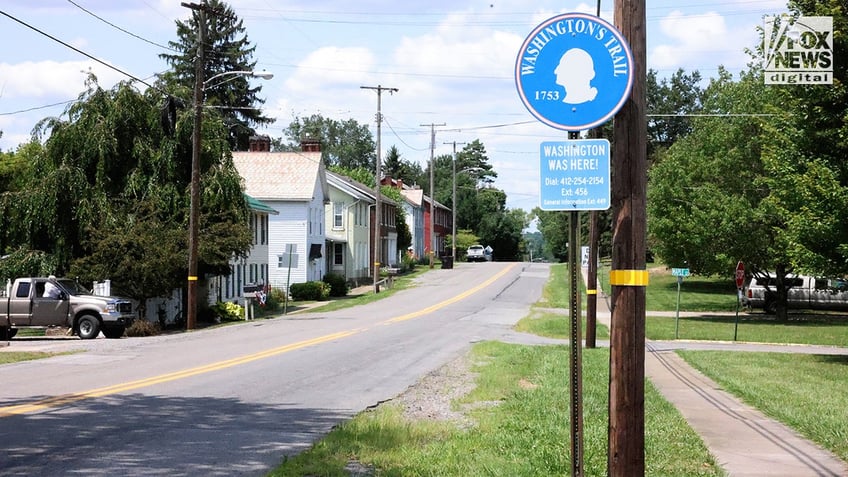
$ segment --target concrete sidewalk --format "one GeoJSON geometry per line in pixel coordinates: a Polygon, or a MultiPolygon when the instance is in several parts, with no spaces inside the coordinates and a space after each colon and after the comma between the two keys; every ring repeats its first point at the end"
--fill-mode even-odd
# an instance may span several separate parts
{"type": "MultiPolygon", "coordinates": [[[[830,452],[805,439],[786,426],[769,418],[723,390],[714,382],[690,366],[671,349],[660,344],[648,341],[646,345],[645,374],[664,397],[676,407],[689,424],[701,437],[719,464],[730,476],[783,477],[848,477],[848,465],[830,452]]],[[[609,326],[611,317],[605,296],[598,294],[597,321],[609,326]]]]}

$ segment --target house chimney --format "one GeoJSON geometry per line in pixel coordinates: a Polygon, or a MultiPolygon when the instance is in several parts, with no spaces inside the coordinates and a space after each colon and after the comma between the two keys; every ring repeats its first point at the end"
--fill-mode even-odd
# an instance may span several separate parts
{"type": "Polygon", "coordinates": [[[320,140],[312,138],[310,135],[306,134],[301,137],[301,148],[302,152],[321,152],[321,145],[320,140]]]}
{"type": "Polygon", "coordinates": [[[265,135],[254,135],[249,138],[249,151],[254,152],[270,152],[271,140],[269,136],[265,135]]]}
{"type": "Polygon", "coordinates": [[[402,190],[403,188],[403,182],[401,178],[398,178],[397,181],[397,189],[402,190]]]}

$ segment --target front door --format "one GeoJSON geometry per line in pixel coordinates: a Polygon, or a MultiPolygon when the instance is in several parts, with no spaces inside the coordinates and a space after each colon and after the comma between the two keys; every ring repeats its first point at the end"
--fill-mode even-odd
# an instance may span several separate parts
{"type": "Polygon", "coordinates": [[[69,299],[58,299],[42,297],[37,297],[32,299],[32,311],[30,324],[34,326],[67,326],[67,319],[69,308],[69,299]]]}

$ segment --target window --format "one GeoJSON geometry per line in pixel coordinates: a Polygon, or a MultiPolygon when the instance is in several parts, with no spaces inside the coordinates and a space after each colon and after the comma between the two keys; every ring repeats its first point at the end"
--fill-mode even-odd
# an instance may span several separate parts
{"type": "Polygon", "coordinates": [[[333,202],[333,226],[335,229],[339,229],[343,227],[343,220],[344,202],[333,202]]]}
{"type": "Polygon", "coordinates": [[[342,267],[344,264],[344,244],[340,243],[334,243],[334,260],[333,262],[334,266],[342,267]]]}

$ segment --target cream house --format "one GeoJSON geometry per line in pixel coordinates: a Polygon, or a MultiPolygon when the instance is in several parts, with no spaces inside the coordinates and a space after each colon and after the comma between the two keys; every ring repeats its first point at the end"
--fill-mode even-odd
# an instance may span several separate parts
{"type": "Polygon", "coordinates": [[[374,191],[366,186],[347,177],[328,171],[326,174],[330,199],[325,209],[326,224],[327,256],[326,270],[344,276],[350,284],[359,285],[367,282],[372,277],[369,262],[370,251],[373,246],[371,221],[369,212],[375,203],[374,191]]]}

